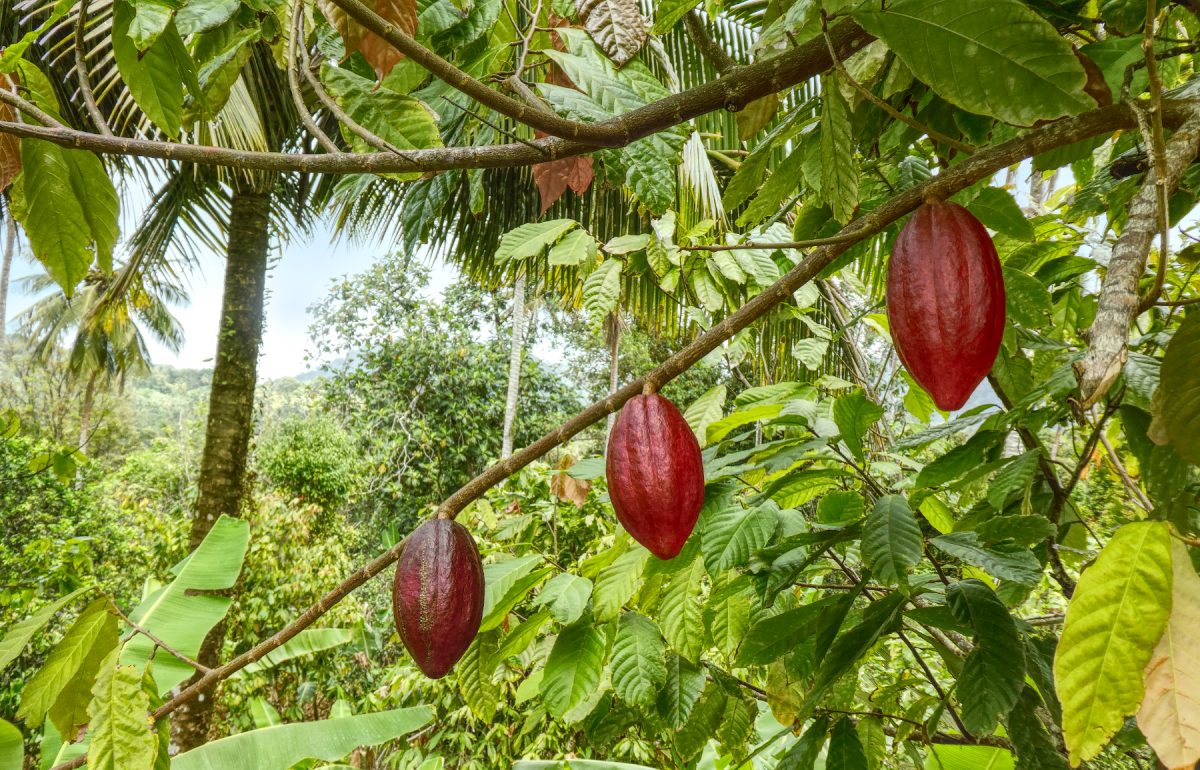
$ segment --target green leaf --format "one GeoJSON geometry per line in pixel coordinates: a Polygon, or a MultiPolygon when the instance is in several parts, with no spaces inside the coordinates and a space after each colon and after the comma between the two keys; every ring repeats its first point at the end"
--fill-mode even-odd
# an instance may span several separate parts
{"type": "Polygon", "coordinates": [[[882,637],[895,631],[901,623],[903,608],[907,598],[902,592],[895,591],[869,605],[864,612],[862,622],[836,638],[822,660],[814,679],[814,684],[805,701],[805,713],[818,703],[832,684],[858,662],[882,637]]]}
{"type": "Polygon", "coordinates": [[[540,687],[547,710],[554,716],[562,718],[590,699],[600,685],[604,665],[605,639],[601,631],[589,623],[584,622],[562,629],[546,661],[543,678],[540,687]]]}
{"type": "Polygon", "coordinates": [[[817,506],[816,517],[820,523],[831,526],[844,526],[854,522],[861,518],[865,512],[866,504],[862,496],[856,492],[845,490],[837,490],[823,496],[817,506]]]}
{"type": "Polygon", "coordinates": [[[1044,515],[1036,514],[998,516],[978,525],[975,530],[980,539],[988,543],[1011,541],[1022,547],[1028,548],[1043,542],[1055,532],[1054,526],[1044,515]]]}
{"type": "Polygon", "coordinates": [[[675,747],[683,759],[688,760],[700,753],[712,738],[720,725],[728,699],[728,695],[723,688],[715,683],[710,683],[705,687],[702,697],[693,710],[686,724],[675,734],[675,747]]]}
{"type": "Polygon", "coordinates": [[[0,670],[2,670],[21,654],[31,638],[37,633],[65,606],[79,596],[92,590],[92,586],[84,586],[42,607],[27,619],[12,626],[6,635],[0,641],[0,670]]]}
{"type": "Polygon", "coordinates": [[[1200,433],[1200,370],[1195,363],[1200,360],[1200,313],[1193,312],[1186,317],[1168,344],[1162,363],[1159,391],[1155,400],[1157,416],[1164,426],[1170,442],[1177,452],[1194,465],[1200,465],[1200,443],[1195,439],[1200,433]]]}
{"type": "Polygon", "coordinates": [[[650,552],[641,545],[633,545],[597,576],[593,592],[593,613],[598,621],[603,622],[616,618],[625,604],[633,597],[641,580],[643,570],[650,556],[650,552]]]}
{"type": "Polygon", "coordinates": [[[630,704],[649,708],[654,706],[658,692],[665,682],[667,677],[664,646],[657,627],[650,619],[635,613],[627,613],[620,616],[613,644],[611,666],[613,687],[618,696],[630,704]]]}
{"type": "Polygon", "coordinates": [[[462,698],[476,718],[487,723],[493,719],[500,700],[500,685],[494,679],[495,670],[503,657],[498,654],[497,643],[497,631],[479,633],[455,667],[455,675],[462,698]]]}
{"type": "Polygon", "coordinates": [[[1034,227],[1026,218],[1013,196],[1005,188],[989,187],[983,189],[966,207],[988,228],[999,233],[1021,241],[1035,241],[1034,227]]]}
{"type": "Polygon", "coordinates": [[[229,678],[236,678],[243,675],[273,668],[287,661],[312,655],[347,644],[351,641],[353,635],[351,629],[339,628],[305,629],[280,647],[274,650],[261,659],[250,664],[229,678]]]}
{"type": "Polygon", "coordinates": [[[862,543],[863,556],[875,576],[885,584],[893,585],[898,583],[911,568],[921,561],[923,550],[923,541],[920,528],[913,513],[904,497],[900,495],[887,495],[877,501],[872,512],[865,522],[862,543]]]}
{"type": "Polygon", "coordinates": [[[777,416],[783,409],[783,404],[758,404],[752,406],[741,408],[721,419],[709,424],[706,432],[707,436],[707,442],[701,442],[702,445],[721,441],[731,433],[741,427],[777,416]]]}
{"type": "Polygon", "coordinates": [[[881,719],[871,716],[861,718],[856,729],[866,757],[868,770],[878,770],[882,767],[888,751],[887,736],[881,719]]]}
{"type": "Polygon", "coordinates": [[[700,4],[700,0],[665,0],[656,4],[655,20],[651,31],[656,35],[665,35],[681,19],[700,4]]]}
{"type": "Polygon", "coordinates": [[[23,736],[19,729],[6,721],[0,719],[0,767],[4,770],[20,770],[23,766],[23,736]]]}
{"type": "MultiPolygon", "coordinates": [[[[426,104],[412,96],[376,86],[375,82],[339,67],[323,66],[322,78],[329,91],[348,114],[364,127],[400,150],[423,149],[442,147],[442,142],[435,115],[426,104]]],[[[374,151],[363,139],[345,129],[346,139],[357,152],[374,151]]],[[[392,174],[397,179],[416,179],[420,173],[392,174]]]]}
{"type": "Polygon", "coordinates": [[[14,213],[27,233],[33,253],[68,297],[72,296],[75,288],[85,277],[94,260],[94,255],[90,248],[93,239],[88,226],[83,204],[75,195],[71,180],[71,166],[66,157],[67,150],[42,140],[27,139],[19,142],[23,172],[13,187],[14,213]]]}
{"type": "Polygon", "coordinates": [[[1011,753],[1003,749],[977,746],[949,746],[935,745],[930,747],[924,770],[1013,770],[1013,758],[1011,753]]]}
{"type": "Polygon", "coordinates": [[[961,622],[970,624],[974,630],[975,648],[968,654],[958,678],[957,694],[963,706],[961,716],[968,730],[976,735],[991,735],[999,723],[1000,718],[1008,714],[1017,702],[1025,681],[1025,663],[1024,650],[1014,620],[989,586],[979,581],[971,579],[952,584],[947,590],[947,601],[956,618],[961,622]]]}
{"type": "Polygon", "coordinates": [[[1053,309],[1050,292],[1040,280],[1008,265],[1002,268],[1006,292],[1006,309],[1011,320],[1029,329],[1039,329],[1048,323],[1053,309]]]}
{"type": "Polygon", "coordinates": [[[616,259],[608,259],[603,262],[585,278],[583,285],[583,303],[588,313],[594,317],[603,316],[616,310],[621,296],[621,279],[622,263],[616,259]]]}
{"type": "Polygon", "coordinates": [[[144,51],[152,45],[166,28],[171,20],[173,11],[171,7],[155,0],[134,0],[135,11],[128,33],[139,51],[144,51]]]}
{"type": "Polygon", "coordinates": [[[179,139],[181,129],[184,95],[184,77],[166,39],[168,35],[179,36],[172,26],[166,29],[145,52],[139,50],[130,32],[136,13],[127,0],[119,0],[112,5],[112,51],[121,78],[138,105],[152,123],[172,139],[179,139]]]}
{"type": "Polygon", "coordinates": [[[854,18],[869,32],[883,39],[918,79],[930,85],[937,94],[965,110],[1019,125],[1080,113],[1095,106],[1083,90],[1087,76],[1068,43],[1053,26],[1019,0],[898,0],[885,11],[858,11],[854,18]]]}
{"type": "Polygon", "coordinates": [[[1004,466],[992,479],[988,487],[987,498],[990,504],[998,510],[1003,510],[1006,502],[1012,494],[1023,492],[1031,483],[1039,468],[1040,450],[1035,448],[1020,455],[1004,466]]]}
{"type": "Polygon", "coordinates": [[[656,703],[658,712],[672,728],[680,728],[687,720],[704,689],[706,678],[702,670],[695,664],[675,653],[667,653],[665,660],[666,677],[663,684],[659,690],[656,703]]]}
{"type": "Polygon", "coordinates": [[[844,224],[852,218],[858,202],[858,173],[854,150],[855,145],[848,107],[837,86],[837,76],[829,76],[822,81],[822,95],[823,107],[820,124],[821,180],[822,196],[832,210],[835,219],[844,224]]]}
{"type": "Polygon", "coordinates": [[[1063,733],[1073,765],[1097,756],[1128,716],[1136,711],[1143,698],[1143,672],[1166,625],[1169,613],[1172,582],[1171,537],[1166,522],[1135,522],[1120,527],[1100,553],[1094,564],[1083,572],[1069,605],[1054,663],[1055,686],[1063,705],[1063,733]]]}
{"type": "Polygon", "coordinates": [[[485,594],[481,630],[486,631],[499,626],[509,611],[549,572],[549,568],[534,571],[543,559],[538,555],[533,554],[492,563],[484,566],[485,594]]]}
{"type": "Polygon", "coordinates": [[[685,568],[673,573],[663,591],[659,609],[659,621],[665,636],[673,649],[685,658],[693,662],[698,662],[703,643],[703,620],[700,591],[704,568],[703,562],[697,557],[685,568]]]}
{"type": "Polygon", "coordinates": [[[551,248],[548,257],[549,265],[557,265],[576,266],[595,259],[598,254],[598,245],[594,238],[585,230],[579,229],[570,232],[551,248]]]}
{"type": "Polygon", "coordinates": [[[495,654],[494,659],[498,663],[510,657],[522,654],[534,640],[541,628],[551,617],[551,611],[543,609],[528,617],[511,630],[504,638],[503,642],[495,654]]]}
{"type": "Polygon", "coordinates": [[[723,406],[727,397],[726,385],[720,384],[711,388],[693,402],[684,412],[684,418],[695,434],[702,447],[706,444],[708,426],[721,419],[723,412],[723,406]]]}
{"type": "Polygon", "coordinates": [[[776,770],[813,770],[816,762],[824,745],[829,727],[829,719],[825,716],[821,716],[812,721],[809,727],[780,760],[776,766],[776,770]]]}
{"type": "Polygon", "coordinates": [[[565,625],[573,623],[581,617],[591,596],[593,585],[589,579],[561,572],[544,585],[538,595],[536,602],[537,606],[548,606],[555,620],[565,625]]]}
{"type": "Polygon", "coordinates": [[[622,255],[639,251],[647,248],[652,236],[649,234],[633,234],[629,235],[623,235],[614,237],[604,244],[603,249],[606,253],[613,255],[622,255]]]}
{"type": "Polygon", "coordinates": [[[423,727],[433,721],[433,711],[427,705],[318,721],[287,724],[246,732],[211,742],[174,757],[171,766],[172,770],[285,770],[305,759],[340,760],[360,746],[374,746],[398,739],[423,727]]]}
{"type": "Polygon", "coordinates": [[[1041,578],[1042,568],[1036,557],[1029,550],[1015,549],[985,548],[979,542],[975,532],[954,532],[931,539],[929,542],[940,550],[955,558],[983,569],[993,576],[1029,586],[1036,585],[1041,578]]]}
{"type": "MultiPolygon", "coordinates": [[[[172,569],[177,576],[170,584],[151,593],[130,615],[132,620],[178,651],[194,658],[210,629],[224,617],[231,600],[226,597],[213,595],[209,592],[226,590],[234,585],[240,572],[249,537],[249,524],[244,520],[222,515],[197,549],[172,569]]],[[[193,675],[193,668],[171,656],[160,654],[154,657],[154,676],[162,695],[193,675]]],[[[149,660],[156,644],[140,633],[124,645],[121,662],[143,668],[149,660]]]]}
{"type": "Polygon", "coordinates": [[[831,596],[758,620],[751,628],[739,651],[737,662],[738,666],[767,665],[790,653],[815,634],[823,613],[844,603],[844,596],[831,596]]]}
{"type": "Polygon", "coordinates": [[[745,579],[734,581],[713,592],[704,611],[705,623],[715,646],[730,659],[734,656],[749,630],[751,613],[751,596],[745,579]]]}
{"type": "MultiPolygon", "coordinates": [[[[158,745],[157,737],[149,714],[150,704],[149,694],[142,688],[142,673],[136,665],[119,665],[120,650],[114,649],[110,656],[104,660],[92,691],[93,697],[88,710],[90,718],[88,733],[89,742],[87,756],[89,770],[148,770],[154,766],[158,745]]],[[[180,756],[171,765],[177,768],[180,756]]]]}
{"type": "Polygon", "coordinates": [[[702,550],[705,566],[709,574],[714,577],[726,570],[744,565],[754,553],[766,545],[777,527],[778,517],[774,507],[766,505],[745,509],[736,504],[716,512],[707,522],[702,535],[702,550]]]}
{"type": "Polygon", "coordinates": [[[540,255],[546,248],[553,245],[567,232],[579,227],[578,222],[570,219],[559,219],[542,222],[526,223],[505,233],[501,238],[494,257],[499,265],[511,260],[520,260],[540,255]]]}
{"type": "Polygon", "coordinates": [[[870,427],[883,416],[883,408],[868,399],[863,390],[857,389],[850,393],[839,397],[834,402],[832,412],[833,418],[839,429],[841,437],[856,458],[863,461],[863,439],[870,427]]]}
{"type": "Polygon", "coordinates": [[[180,35],[185,36],[205,31],[214,28],[228,20],[238,8],[241,0],[189,0],[175,15],[176,26],[180,35]]]}
{"type": "Polygon", "coordinates": [[[825,766],[826,770],[867,770],[867,758],[864,750],[852,721],[844,717],[836,723],[831,731],[825,766]]]}
{"type": "Polygon", "coordinates": [[[75,673],[61,690],[49,711],[48,716],[54,727],[61,735],[76,735],[78,728],[86,724],[89,718],[88,712],[92,697],[92,688],[104,662],[119,642],[115,618],[104,621],[102,630],[90,647],[75,673]]]}
{"type": "Polygon", "coordinates": [[[17,715],[32,727],[40,726],[64,689],[80,672],[94,647],[103,647],[106,656],[117,644],[117,626],[115,616],[109,612],[108,598],[100,598],[91,603],[79,616],[58,644],[52,650],[45,663],[21,690],[21,703],[17,715]]]}
{"type": "Polygon", "coordinates": [[[1032,685],[1025,685],[1015,706],[1007,716],[1005,723],[1008,735],[1014,747],[1016,755],[1016,770],[1068,770],[1069,766],[1067,760],[1058,750],[1053,739],[1039,715],[1038,710],[1043,707],[1043,702],[1032,685]]]}
{"type": "Polygon", "coordinates": [[[928,464],[918,473],[914,486],[918,489],[939,486],[954,480],[984,464],[989,450],[1002,440],[1003,434],[998,431],[980,431],[965,443],[950,450],[928,464]]]}

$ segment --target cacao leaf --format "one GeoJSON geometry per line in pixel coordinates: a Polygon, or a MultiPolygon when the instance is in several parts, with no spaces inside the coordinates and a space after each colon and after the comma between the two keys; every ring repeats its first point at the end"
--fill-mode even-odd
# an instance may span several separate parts
{"type": "Polygon", "coordinates": [[[700,5],[701,0],[667,0],[656,3],[655,16],[652,32],[657,35],[664,35],[680,20],[693,9],[700,5]]]}
{"type": "Polygon", "coordinates": [[[894,632],[900,625],[906,598],[902,592],[895,591],[869,605],[864,612],[862,621],[854,627],[837,637],[824,656],[814,678],[814,684],[805,703],[806,711],[820,701],[831,686],[884,636],[894,632]]]}
{"type": "Polygon", "coordinates": [[[697,439],[701,446],[706,445],[707,427],[722,418],[724,403],[727,397],[727,391],[725,385],[716,385],[698,398],[685,410],[683,416],[696,435],[697,439]]]}
{"type": "Polygon", "coordinates": [[[1068,770],[1069,765],[1065,756],[1059,753],[1054,741],[1038,713],[1038,709],[1042,707],[1042,700],[1032,686],[1025,685],[1016,704],[1005,720],[1009,737],[1013,744],[1016,754],[1015,770],[1068,770]]]}
{"type": "Polygon", "coordinates": [[[660,605],[660,623],[665,636],[673,649],[689,661],[697,662],[703,645],[704,632],[700,590],[705,565],[699,557],[693,559],[687,567],[674,573],[664,589],[660,605]]]}
{"type": "Polygon", "coordinates": [[[738,666],[766,665],[791,652],[805,640],[813,636],[822,613],[845,603],[843,597],[832,596],[759,620],[752,626],[741,647],[737,660],[738,666]]]}
{"type": "Polygon", "coordinates": [[[613,687],[618,696],[630,704],[647,708],[654,707],[659,688],[665,683],[667,676],[664,647],[657,626],[645,616],[634,613],[625,613],[619,619],[613,644],[611,664],[613,687]]]}
{"type": "Polygon", "coordinates": [[[940,550],[955,558],[985,570],[992,576],[1028,586],[1036,585],[1041,578],[1042,566],[1030,551],[1021,549],[986,548],[979,544],[977,535],[973,532],[953,532],[931,539],[929,542],[940,550]]]}
{"type": "Polygon", "coordinates": [[[113,649],[110,655],[103,661],[92,691],[93,695],[88,711],[90,718],[88,733],[88,767],[98,770],[125,770],[131,768],[150,768],[154,766],[158,748],[158,742],[153,723],[149,716],[150,702],[149,694],[142,688],[142,672],[134,665],[119,665],[120,649],[113,649]]]}
{"type": "MultiPolygon", "coordinates": [[[[173,26],[168,26],[146,50],[140,52],[131,33],[131,28],[136,11],[127,0],[117,0],[112,7],[112,53],[122,80],[138,105],[150,121],[172,139],[179,139],[182,122],[184,94],[184,74],[173,52],[174,46],[167,39],[168,35],[177,38],[179,34],[173,26]]],[[[177,39],[178,48],[182,49],[182,41],[177,39]]]]}
{"type": "Polygon", "coordinates": [[[966,207],[988,228],[1002,234],[1021,241],[1034,241],[1035,233],[1032,224],[1027,220],[1013,196],[1006,189],[995,187],[989,187],[982,190],[966,207]]]}
{"type": "Polygon", "coordinates": [[[958,678],[957,694],[963,706],[961,716],[968,730],[975,734],[991,735],[1002,717],[1008,714],[1016,704],[1024,686],[1025,674],[1024,650],[1014,620],[989,586],[972,578],[952,585],[947,589],[947,601],[956,618],[961,622],[970,624],[974,630],[975,648],[968,654],[958,678]]]}
{"type": "Polygon", "coordinates": [[[180,35],[185,37],[212,29],[227,21],[238,8],[240,4],[239,0],[189,0],[185,5],[176,12],[175,19],[176,27],[180,35]]]}
{"type": "Polygon", "coordinates": [[[862,461],[864,457],[863,450],[863,438],[872,425],[884,416],[883,408],[868,399],[863,390],[857,389],[849,394],[837,397],[833,406],[833,418],[839,429],[841,437],[856,458],[862,461]]]}
{"type": "Polygon", "coordinates": [[[579,18],[594,41],[618,66],[624,65],[638,53],[647,40],[647,24],[640,11],[636,0],[576,0],[576,8],[579,18]]]}
{"type": "Polygon", "coordinates": [[[609,259],[604,261],[585,278],[582,289],[584,307],[594,318],[603,316],[616,310],[620,301],[622,264],[618,259],[609,259]]]}
{"type": "Polygon", "coordinates": [[[1171,546],[1173,581],[1170,613],[1166,629],[1159,641],[1145,670],[1145,696],[1137,715],[1137,724],[1164,766],[1171,768],[1193,767],[1200,759],[1200,651],[1196,643],[1200,629],[1200,579],[1193,568],[1187,547],[1173,539],[1171,546]]]}
{"type": "Polygon", "coordinates": [[[751,597],[749,582],[744,577],[731,582],[712,594],[704,611],[704,619],[713,643],[727,658],[732,659],[743,641],[750,626],[751,610],[751,597]]]}
{"type": "Polygon", "coordinates": [[[0,641],[0,672],[21,654],[31,638],[36,634],[64,607],[79,596],[92,590],[92,586],[84,586],[42,607],[27,619],[13,625],[0,641]]]}
{"type": "Polygon", "coordinates": [[[1037,448],[1024,453],[1015,458],[1001,469],[992,479],[989,485],[987,496],[989,503],[998,510],[1003,510],[1007,499],[1014,493],[1020,493],[1028,487],[1038,470],[1041,453],[1037,448]]]}
{"type": "Polygon", "coordinates": [[[552,614],[557,621],[564,624],[571,624],[581,617],[592,594],[593,584],[589,579],[565,573],[557,575],[544,585],[538,595],[536,602],[539,606],[548,606],[552,614]]]}
{"type": "Polygon", "coordinates": [[[1143,673],[1169,619],[1172,578],[1169,529],[1164,522],[1137,522],[1121,526],[1101,551],[1094,564],[1083,572],[1069,606],[1054,662],[1055,685],[1063,706],[1063,733],[1073,765],[1096,756],[1124,722],[1125,717],[1134,713],[1144,697],[1143,673]]]}
{"type": "Polygon", "coordinates": [[[595,240],[586,230],[578,229],[567,233],[560,241],[551,248],[548,257],[549,265],[560,265],[573,266],[593,263],[598,255],[598,245],[595,240]]]}
{"type": "Polygon", "coordinates": [[[23,736],[20,730],[5,720],[0,720],[0,767],[11,768],[22,768],[24,759],[24,753],[23,736]]]}
{"type": "Polygon", "coordinates": [[[720,724],[729,697],[727,692],[718,684],[709,681],[701,698],[694,708],[686,724],[675,735],[675,748],[683,759],[689,760],[701,752],[715,733],[720,724]]]}
{"type": "Polygon", "coordinates": [[[858,736],[867,759],[867,770],[880,770],[887,754],[887,738],[881,719],[874,717],[864,717],[857,725],[858,736]]]}
{"type": "Polygon", "coordinates": [[[693,708],[704,690],[706,678],[701,668],[675,653],[667,653],[665,662],[666,678],[659,691],[656,703],[658,712],[670,726],[677,729],[687,722],[693,708]]]}
{"type": "Polygon", "coordinates": [[[825,716],[821,716],[812,721],[809,727],[780,760],[776,766],[776,770],[813,770],[816,762],[825,743],[829,727],[829,719],[825,716]]]}
{"type": "Polygon", "coordinates": [[[29,725],[35,727],[41,725],[46,715],[62,696],[68,698],[64,705],[69,709],[69,701],[75,697],[69,687],[76,678],[83,679],[90,669],[92,677],[83,684],[89,691],[99,665],[92,655],[93,649],[101,649],[100,658],[106,659],[117,643],[117,628],[116,617],[110,613],[107,598],[101,598],[92,602],[77,618],[60,642],[54,647],[43,666],[29,680],[21,691],[21,701],[17,715],[29,725]]]}
{"type": "Polygon", "coordinates": [[[622,554],[609,566],[602,571],[597,578],[593,593],[593,609],[596,619],[603,622],[617,617],[622,607],[634,596],[641,581],[644,568],[650,557],[650,552],[641,545],[635,544],[622,554]]]}
{"type": "Polygon", "coordinates": [[[744,565],[752,554],[766,545],[777,527],[778,517],[773,505],[761,505],[747,510],[736,504],[716,512],[708,521],[702,534],[702,550],[705,566],[710,576],[716,577],[723,571],[744,565]]]}
{"type": "Polygon", "coordinates": [[[602,631],[589,623],[581,623],[564,628],[557,638],[546,662],[540,689],[547,709],[552,715],[562,718],[593,697],[600,684],[604,666],[605,640],[602,631]]]}
{"type": "Polygon", "coordinates": [[[825,764],[826,770],[867,770],[867,757],[851,719],[842,718],[836,723],[830,733],[830,739],[825,764]]]}
{"type": "Polygon", "coordinates": [[[572,156],[536,164],[531,167],[531,172],[539,192],[541,204],[542,215],[569,189],[582,196],[590,186],[594,177],[593,158],[589,156],[572,156]]]}
{"type": "Polygon", "coordinates": [[[498,627],[503,621],[506,614],[543,578],[550,572],[549,568],[534,571],[542,560],[537,554],[498,561],[484,566],[485,594],[481,630],[485,631],[498,627]]]}
{"type": "Polygon", "coordinates": [[[492,720],[499,703],[500,693],[500,686],[494,679],[495,670],[506,655],[500,655],[497,643],[497,631],[485,631],[476,636],[472,643],[455,666],[455,670],[458,687],[464,701],[477,719],[488,723],[492,720]]]}
{"type": "Polygon", "coordinates": [[[1184,320],[1168,344],[1162,363],[1159,389],[1156,395],[1156,417],[1161,418],[1171,445],[1178,453],[1194,465],[1200,465],[1200,443],[1195,440],[1200,433],[1200,371],[1195,364],[1200,358],[1200,313],[1190,313],[1184,320]]]}
{"type": "Polygon", "coordinates": [[[910,568],[920,562],[923,552],[923,538],[916,519],[904,497],[899,495],[888,495],[879,499],[865,524],[862,545],[863,556],[877,578],[885,584],[894,585],[902,579],[910,568]]]}
{"type": "MultiPolygon", "coordinates": [[[[326,66],[321,71],[322,79],[332,95],[351,117],[381,138],[401,150],[440,147],[442,143],[435,116],[427,105],[414,97],[377,86],[374,82],[341,68],[326,66]]],[[[347,140],[357,152],[367,152],[372,149],[365,141],[351,132],[345,132],[347,140]]],[[[415,178],[419,174],[396,174],[393,178],[406,179],[415,178]]],[[[456,179],[455,175],[440,175],[456,179]]]]}
{"type": "Polygon", "coordinates": [[[858,11],[853,16],[865,29],[885,41],[914,74],[946,100],[970,112],[995,117],[1009,123],[1024,125],[1090,110],[1095,104],[1083,90],[1088,78],[1069,44],[1051,24],[1018,0],[898,0],[885,11],[858,11]]]}
{"type": "Polygon", "coordinates": [[[498,664],[507,658],[520,655],[525,652],[536,637],[541,628],[551,617],[551,612],[547,610],[541,610],[527,618],[510,631],[494,654],[493,658],[498,664]]]}
{"type": "Polygon", "coordinates": [[[830,76],[822,80],[822,94],[823,108],[821,116],[820,144],[822,197],[829,205],[836,220],[844,224],[850,220],[858,203],[858,174],[854,146],[854,139],[848,107],[837,86],[837,76],[830,76]]]}

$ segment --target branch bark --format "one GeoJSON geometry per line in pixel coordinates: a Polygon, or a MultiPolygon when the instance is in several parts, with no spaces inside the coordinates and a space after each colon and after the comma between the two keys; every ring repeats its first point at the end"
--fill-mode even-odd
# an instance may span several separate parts
{"type": "Polygon", "coordinates": [[[1200,149],[1200,103],[1190,102],[1185,122],[1173,135],[1164,150],[1166,176],[1160,185],[1157,171],[1152,166],[1143,185],[1130,203],[1127,223],[1114,248],[1098,301],[1095,319],[1089,331],[1089,346],[1085,357],[1074,366],[1080,386],[1083,408],[1093,405],[1105,394],[1119,375],[1127,357],[1129,329],[1139,310],[1139,282],[1145,270],[1150,246],[1159,230],[1158,203],[1161,186],[1169,194],[1178,184],[1181,175],[1200,149]]]}

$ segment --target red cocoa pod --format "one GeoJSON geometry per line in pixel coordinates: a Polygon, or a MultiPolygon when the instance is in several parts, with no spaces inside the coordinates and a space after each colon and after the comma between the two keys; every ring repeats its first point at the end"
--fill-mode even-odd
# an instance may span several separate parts
{"type": "Polygon", "coordinates": [[[419,526],[411,535],[398,561],[393,588],[394,621],[401,640],[422,672],[433,680],[444,676],[462,656],[475,638],[481,623],[484,599],[484,577],[479,552],[469,531],[457,522],[447,519],[432,519],[419,526]]]}
{"type": "Polygon", "coordinates": [[[899,234],[892,253],[887,280],[887,311],[893,340],[900,359],[911,375],[932,397],[938,408],[947,411],[961,408],[992,367],[1001,344],[1005,323],[1005,293],[1001,265],[994,245],[984,226],[966,209],[952,202],[929,201],[918,208],[899,234]]]}
{"type": "Polygon", "coordinates": [[[704,499],[704,476],[700,448],[693,432],[677,408],[668,399],[656,394],[638,395],[627,402],[617,417],[608,442],[606,473],[610,497],[618,519],[631,536],[661,559],[670,559],[678,554],[694,528],[704,499]]]}

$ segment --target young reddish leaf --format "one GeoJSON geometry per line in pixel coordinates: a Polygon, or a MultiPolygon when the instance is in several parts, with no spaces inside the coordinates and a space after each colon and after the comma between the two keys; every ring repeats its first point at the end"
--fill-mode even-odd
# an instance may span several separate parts
{"type": "MultiPolygon", "coordinates": [[[[355,51],[359,51],[380,77],[386,76],[397,62],[405,57],[383,39],[365,29],[329,0],[318,0],[318,6],[344,41],[347,55],[355,51]]],[[[375,0],[375,12],[402,32],[409,35],[415,35],[418,25],[416,0],[375,0]]]]}
{"type": "Polygon", "coordinates": [[[574,156],[532,165],[532,173],[540,194],[541,210],[543,214],[570,188],[578,195],[582,195],[590,186],[594,178],[593,159],[589,156],[574,156]]]}
{"type": "MultiPolygon", "coordinates": [[[[7,190],[21,170],[20,147],[20,140],[15,136],[8,134],[0,134],[0,192],[7,190]]],[[[12,122],[16,120],[12,107],[6,104],[0,104],[0,121],[12,122]]]]}

